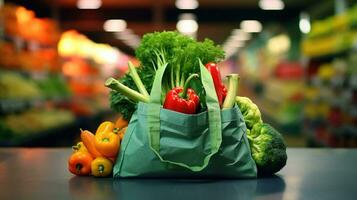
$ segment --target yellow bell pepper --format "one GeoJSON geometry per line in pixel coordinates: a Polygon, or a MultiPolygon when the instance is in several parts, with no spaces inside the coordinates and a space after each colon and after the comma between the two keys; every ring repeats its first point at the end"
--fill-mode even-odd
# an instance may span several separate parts
{"type": "Polygon", "coordinates": [[[109,176],[112,172],[113,165],[111,161],[109,159],[102,157],[98,157],[92,161],[91,166],[91,172],[93,176],[98,177],[104,177],[109,176]]]}
{"type": "Polygon", "coordinates": [[[82,143],[84,142],[79,142],[74,146],[72,146],[72,150],[75,152],[88,152],[88,151],[84,144],[82,143]]]}
{"type": "Polygon", "coordinates": [[[106,122],[101,123],[96,132],[95,139],[95,146],[96,148],[103,156],[108,157],[116,157],[117,154],[119,150],[120,143],[120,139],[118,133],[117,135],[118,130],[112,122],[104,121],[106,122]]]}
{"type": "Polygon", "coordinates": [[[96,135],[108,132],[112,132],[114,129],[114,125],[115,127],[114,123],[113,123],[109,121],[104,121],[106,122],[102,122],[97,129],[96,133],[94,134],[96,135]]]}
{"type": "Polygon", "coordinates": [[[113,132],[108,132],[96,135],[95,142],[95,146],[98,151],[103,155],[106,157],[115,157],[117,154],[119,150],[120,144],[120,140],[119,135],[115,132],[111,131],[113,132]]]}

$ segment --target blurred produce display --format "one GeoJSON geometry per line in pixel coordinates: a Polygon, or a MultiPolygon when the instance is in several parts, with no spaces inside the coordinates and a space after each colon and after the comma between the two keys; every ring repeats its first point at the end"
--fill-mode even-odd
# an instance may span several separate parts
{"type": "Polygon", "coordinates": [[[60,32],[58,26],[54,20],[41,18],[36,18],[35,14],[34,12],[23,7],[10,4],[6,4],[0,8],[0,23],[4,28],[6,36],[12,39],[18,38],[17,42],[18,41],[26,40],[35,42],[39,45],[56,45],[60,36],[60,32]]]}
{"type": "Polygon", "coordinates": [[[265,119],[284,134],[292,134],[296,135],[301,134],[303,115],[303,92],[301,88],[304,88],[304,67],[294,58],[289,58],[290,52],[294,51],[300,45],[290,42],[299,38],[294,38],[286,32],[276,34],[272,33],[264,35],[263,33],[256,40],[251,42],[244,50],[241,50],[239,57],[236,62],[227,65],[237,65],[240,75],[246,78],[242,78],[239,90],[241,94],[250,98],[258,105],[265,119]],[[280,47],[277,51],[276,47],[280,47]]]}
{"type": "Polygon", "coordinates": [[[352,50],[344,56],[338,57],[331,57],[330,59],[321,61],[311,60],[308,70],[307,85],[305,91],[305,107],[304,111],[305,125],[304,129],[310,138],[312,145],[338,147],[357,147],[357,73],[356,69],[357,63],[357,50],[352,50]]]}
{"type": "MultiPolygon", "coordinates": [[[[126,71],[126,63],[130,58],[117,49],[105,44],[98,44],[90,40],[85,36],[73,30],[62,33],[54,19],[38,18],[34,12],[23,7],[11,4],[6,4],[0,7],[0,101],[0,146],[22,145],[31,143],[35,144],[37,140],[44,139],[50,135],[54,138],[60,139],[58,130],[78,132],[79,127],[90,128],[92,123],[96,124],[98,120],[103,120],[101,115],[109,113],[109,107],[106,97],[109,91],[102,85],[106,76],[118,76],[126,71]],[[78,130],[73,131],[73,126],[78,130]]],[[[61,137],[73,138],[70,134],[61,137]]],[[[55,140],[47,143],[55,144],[55,140]]]]}
{"type": "Polygon", "coordinates": [[[357,40],[357,6],[355,6],[344,13],[316,22],[312,23],[312,30],[306,39],[302,44],[302,50],[304,54],[308,56],[308,60],[306,72],[305,102],[304,115],[304,131],[308,136],[310,141],[310,145],[315,146],[340,147],[357,147],[357,48],[356,44],[357,40]]]}
{"type": "MultiPolygon", "coordinates": [[[[61,67],[60,59],[56,51],[55,47],[49,48],[47,47],[43,49],[29,50],[25,49],[26,46],[18,47],[18,51],[13,43],[17,43],[15,41],[11,42],[5,41],[7,42],[0,41],[0,52],[2,56],[0,58],[0,64],[3,68],[11,70],[19,70],[33,72],[42,72],[40,71],[56,72],[60,71],[61,67]]],[[[34,43],[32,42],[26,42],[29,43],[34,43]]],[[[25,43],[22,39],[21,41],[25,43]]]]}
{"type": "Polygon", "coordinates": [[[302,51],[306,56],[313,57],[317,57],[347,51],[353,47],[357,39],[357,5],[356,5],[344,13],[319,21],[313,22],[312,25],[311,32],[307,35],[306,39],[302,43],[302,51]]]}
{"type": "Polygon", "coordinates": [[[0,76],[0,89],[1,87],[0,99],[30,99],[42,96],[41,90],[40,89],[36,83],[32,80],[25,78],[21,75],[16,73],[11,72],[7,72],[1,71],[0,76]]]}
{"type": "Polygon", "coordinates": [[[11,133],[13,137],[21,137],[30,136],[30,134],[34,134],[39,133],[46,130],[60,127],[74,122],[75,118],[72,112],[66,110],[52,109],[31,109],[26,111],[19,114],[10,114],[6,116],[0,118],[1,124],[5,130],[7,130],[11,133]]]}
{"type": "Polygon", "coordinates": [[[71,92],[74,94],[70,105],[66,105],[77,115],[92,115],[101,110],[110,108],[109,107],[106,97],[109,94],[109,90],[104,87],[103,83],[106,77],[111,75],[118,76],[123,75],[127,70],[126,62],[132,59],[117,49],[106,44],[99,44],[92,41],[83,35],[74,30],[70,30],[62,33],[58,45],[58,49],[59,55],[63,58],[62,73],[66,79],[71,92]]]}
{"type": "Polygon", "coordinates": [[[38,85],[42,92],[44,97],[47,98],[60,99],[69,97],[71,94],[70,88],[68,86],[63,76],[56,74],[48,74],[41,79],[36,81],[37,85],[38,85]]]}
{"type": "Polygon", "coordinates": [[[57,74],[50,74],[44,75],[40,78],[32,79],[23,74],[9,71],[0,71],[0,87],[2,91],[0,95],[0,99],[13,100],[26,100],[52,98],[60,98],[69,97],[70,93],[68,86],[63,77],[57,74]]]}

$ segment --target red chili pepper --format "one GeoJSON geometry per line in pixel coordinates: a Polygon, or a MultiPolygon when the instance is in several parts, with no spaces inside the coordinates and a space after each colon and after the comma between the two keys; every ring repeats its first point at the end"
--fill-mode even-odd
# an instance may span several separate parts
{"type": "Polygon", "coordinates": [[[214,84],[216,92],[220,106],[222,107],[222,105],[227,94],[227,90],[224,84],[222,83],[220,71],[216,63],[215,63],[210,62],[205,65],[206,67],[210,73],[212,77],[214,84]]]}
{"type": "Polygon", "coordinates": [[[188,114],[192,114],[196,113],[196,111],[199,105],[199,98],[198,96],[193,89],[189,88],[188,89],[188,84],[193,77],[197,77],[199,75],[195,74],[194,74],[189,77],[185,83],[184,88],[180,87],[176,87],[171,90],[167,93],[163,107],[166,109],[173,110],[179,112],[188,114]]]}

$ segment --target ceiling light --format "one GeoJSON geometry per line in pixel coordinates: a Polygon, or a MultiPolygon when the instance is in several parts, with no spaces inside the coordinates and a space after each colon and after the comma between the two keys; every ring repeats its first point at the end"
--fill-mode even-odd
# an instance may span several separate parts
{"type": "Polygon", "coordinates": [[[77,8],[80,9],[97,9],[101,7],[102,3],[102,1],[100,0],[78,0],[77,3],[77,8]]]}
{"type": "Polygon", "coordinates": [[[177,27],[176,25],[178,31],[182,33],[193,33],[197,31],[198,29],[198,25],[196,21],[194,20],[180,20],[179,22],[178,20],[177,27]]]}
{"type": "Polygon", "coordinates": [[[301,13],[300,16],[299,27],[301,32],[306,34],[310,32],[311,28],[310,18],[308,14],[306,13],[301,13]]]}
{"type": "Polygon", "coordinates": [[[259,7],[264,10],[280,10],[284,9],[285,5],[283,1],[279,0],[260,0],[259,3],[259,7]]]}
{"type": "Polygon", "coordinates": [[[196,9],[199,5],[199,4],[197,0],[176,0],[175,4],[178,9],[196,9]]]}
{"type": "Polygon", "coordinates": [[[261,32],[262,30],[262,25],[259,21],[255,20],[245,20],[243,21],[242,21],[240,25],[242,30],[249,33],[250,32],[252,33],[257,32],[261,32]]]}
{"type": "Polygon", "coordinates": [[[104,25],[103,26],[104,30],[108,32],[120,32],[125,30],[127,26],[127,24],[125,20],[119,19],[113,19],[105,21],[104,25]]]}
{"type": "Polygon", "coordinates": [[[184,34],[191,34],[197,32],[198,28],[198,24],[196,20],[195,19],[195,15],[186,13],[185,14],[181,14],[179,17],[179,21],[177,23],[176,27],[178,31],[184,34]]]}

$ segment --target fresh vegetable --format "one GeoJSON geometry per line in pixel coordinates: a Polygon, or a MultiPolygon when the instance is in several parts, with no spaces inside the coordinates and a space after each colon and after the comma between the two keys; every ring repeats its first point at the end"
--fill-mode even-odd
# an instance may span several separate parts
{"type": "Polygon", "coordinates": [[[129,61],[128,64],[130,70],[130,74],[134,81],[141,94],[148,98],[149,98],[149,95],[138,74],[133,64],[129,61]]]}
{"type": "Polygon", "coordinates": [[[88,151],[94,158],[102,156],[102,154],[96,149],[95,142],[95,137],[90,131],[86,130],[81,130],[81,139],[83,143],[84,144],[88,151]]]}
{"type": "Polygon", "coordinates": [[[252,156],[256,163],[259,175],[270,175],[276,173],[286,165],[287,157],[286,150],[286,146],[283,138],[280,133],[273,128],[273,127],[268,124],[264,123],[256,123],[253,127],[247,134],[249,142],[251,149],[252,156]]]}
{"type": "Polygon", "coordinates": [[[221,79],[221,76],[220,71],[216,63],[215,63],[210,62],[205,65],[208,70],[210,73],[212,77],[214,84],[214,85],[219,103],[222,108],[222,106],[223,102],[227,94],[227,90],[221,79]]]}
{"type": "Polygon", "coordinates": [[[116,157],[109,157],[111,158],[106,158],[109,159],[111,161],[113,162],[111,163],[115,163],[116,159],[116,157]]]}
{"type": "Polygon", "coordinates": [[[234,106],[235,102],[235,98],[237,94],[239,78],[239,75],[237,74],[229,74],[231,75],[227,75],[228,79],[228,89],[226,97],[223,103],[222,109],[232,108],[234,106]]]}
{"type": "Polygon", "coordinates": [[[252,102],[249,98],[245,97],[237,96],[235,99],[237,104],[241,111],[244,118],[244,120],[248,129],[250,129],[256,124],[262,123],[263,122],[261,116],[261,114],[257,105],[252,102]]]}
{"type": "MultiPolygon", "coordinates": [[[[140,45],[136,51],[136,57],[141,61],[141,66],[137,69],[137,73],[147,91],[150,93],[156,70],[166,64],[168,65],[162,84],[163,84],[162,100],[164,100],[167,92],[173,88],[178,87],[183,87],[185,81],[190,74],[199,73],[199,58],[203,63],[214,62],[218,62],[224,59],[224,53],[219,46],[216,46],[212,41],[207,39],[202,42],[198,42],[189,37],[180,34],[176,32],[167,32],[158,32],[147,34],[143,37],[140,45]]],[[[144,100],[148,99],[138,95],[136,96],[142,99],[134,99],[117,89],[119,87],[113,87],[110,96],[111,107],[122,115],[128,121],[135,110],[136,101],[144,100]]],[[[201,99],[201,109],[205,109],[205,95],[203,87],[199,80],[194,80],[191,87],[201,99]]],[[[119,80],[120,83],[134,90],[139,94],[142,93],[137,87],[133,78],[128,72],[126,75],[119,80]]],[[[111,83],[116,84],[113,80],[111,83]]]]}
{"type": "Polygon", "coordinates": [[[88,152],[88,151],[84,144],[82,143],[84,142],[79,142],[74,146],[72,146],[73,151],[78,152],[88,152]]]}
{"type": "Polygon", "coordinates": [[[93,159],[91,155],[87,152],[79,151],[80,152],[75,152],[75,153],[71,155],[68,161],[68,168],[70,172],[76,175],[89,175],[91,172],[91,163],[93,159]]]}
{"type": "Polygon", "coordinates": [[[117,155],[120,145],[120,139],[116,132],[118,130],[115,130],[111,129],[113,130],[109,130],[106,132],[101,132],[96,135],[95,136],[95,148],[103,155],[107,157],[114,157],[117,155]]]}
{"type": "Polygon", "coordinates": [[[190,88],[186,90],[187,95],[182,95],[182,98],[180,94],[185,93],[182,87],[176,87],[168,92],[165,101],[163,108],[187,114],[192,114],[196,113],[197,108],[199,104],[199,98],[192,88],[191,90],[190,88]]]}
{"type": "MultiPolygon", "coordinates": [[[[110,95],[110,105],[112,109],[122,115],[125,120],[129,121],[136,108],[136,102],[130,99],[121,93],[116,91],[117,90],[111,90],[110,95]]],[[[144,67],[140,66],[142,67],[137,68],[137,72],[143,83],[148,92],[149,90],[150,92],[152,85],[155,74],[155,70],[150,67],[144,67]]],[[[128,86],[128,87],[134,89],[132,90],[138,91],[138,90],[134,81],[130,75],[131,74],[127,73],[119,80],[122,84],[128,86]]]]}
{"type": "Polygon", "coordinates": [[[91,164],[91,171],[93,176],[98,177],[104,177],[109,176],[112,172],[113,165],[111,161],[108,159],[104,157],[98,157],[94,159],[91,164]]]}
{"type": "Polygon", "coordinates": [[[115,127],[115,124],[111,122],[107,121],[106,121],[102,123],[101,123],[96,132],[95,137],[95,146],[98,151],[103,155],[107,157],[113,157],[117,155],[119,149],[120,143],[120,139],[118,134],[117,136],[117,133],[119,129],[115,127]]]}
{"type": "Polygon", "coordinates": [[[133,79],[136,86],[139,90],[141,92],[138,92],[126,86],[115,79],[114,78],[110,78],[105,82],[105,86],[117,91],[121,93],[127,97],[128,98],[134,101],[149,102],[149,96],[140,78],[137,73],[136,69],[130,61],[128,63],[130,74],[133,79]]]}
{"type": "Polygon", "coordinates": [[[198,77],[198,74],[192,74],[187,80],[184,86],[184,88],[180,87],[176,87],[171,90],[167,93],[163,107],[166,109],[173,110],[179,112],[188,114],[192,114],[196,113],[196,111],[199,105],[199,98],[193,89],[187,87],[192,79],[193,78],[198,77]]]}
{"type": "MultiPolygon", "coordinates": [[[[72,147],[75,153],[71,156],[68,162],[68,167],[70,171],[74,174],[79,175],[87,175],[91,173],[95,176],[107,176],[111,174],[112,168],[119,150],[120,144],[120,137],[124,137],[118,134],[124,135],[126,127],[119,128],[115,127],[115,124],[109,121],[103,121],[98,127],[95,135],[89,131],[81,129],[81,136],[82,142],[78,142],[75,146],[72,147]]],[[[121,118],[118,123],[119,126],[124,126],[128,123],[121,118]]]]}
{"type": "Polygon", "coordinates": [[[223,101],[224,101],[227,95],[227,91],[228,92],[226,87],[224,86],[222,90],[223,96],[223,101]]]}
{"type": "Polygon", "coordinates": [[[127,129],[127,127],[123,127],[125,128],[120,129],[117,134],[119,135],[120,140],[123,140],[125,133],[127,129]]]}
{"type": "Polygon", "coordinates": [[[128,121],[122,116],[120,116],[116,121],[114,127],[118,129],[118,130],[122,130],[121,129],[128,126],[128,121]]]}
{"type": "Polygon", "coordinates": [[[115,126],[115,124],[109,121],[104,121],[106,122],[102,122],[97,129],[95,135],[99,135],[99,134],[108,132],[113,131],[113,130],[115,126]]]}
{"type": "Polygon", "coordinates": [[[139,101],[144,102],[149,102],[149,98],[134,90],[124,85],[115,79],[114,78],[110,78],[106,80],[105,85],[107,87],[111,88],[111,89],[121,93],[131,100],[137,102],[139,101]]]}

